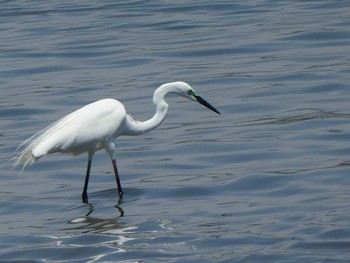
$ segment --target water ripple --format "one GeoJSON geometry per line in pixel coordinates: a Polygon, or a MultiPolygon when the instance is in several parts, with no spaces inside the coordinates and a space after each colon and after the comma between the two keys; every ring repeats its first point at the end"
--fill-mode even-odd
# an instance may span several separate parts
{"type": "Polygon", "coordinates": [[[238,3],[231,1],[183,1],[175,4],[157,1],[102,1],[91,3],[72,1],[37,1],[30,4],[15,0],[2,2],[0,17],[1,40],[0,47],[1,118],[0,149],[1,184],[0,189],[1,232],[0,258],[7,262],[155,262],[349,262],[349,205],[349,103],[349,1],[255,1],[238,3]],[[17,146],[25,139],[64,115],[92,101],[107,97],[115,97],[124,103],[128,112],[143,121],[153,115],[152,92],[163,82],[186,80],[203,96],[219,109],[222,115],[216,116],[199,105],[169,96],[169,116],[157,130],[139,137],[122,137],[117,140],[117,160],[125,193],[123,199],[118,199],[112,168],[106,152],[96,153],[92,167],[89,204],[81,204],[81,193],[85,172],[86,156],[46,156],[19,176],[20,171],[9,168],[9,160],[17,146]]]}

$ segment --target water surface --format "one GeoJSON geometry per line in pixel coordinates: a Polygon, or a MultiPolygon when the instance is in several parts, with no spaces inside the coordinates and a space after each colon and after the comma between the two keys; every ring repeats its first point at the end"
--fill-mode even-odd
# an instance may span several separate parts
{"type": "Polygon", "coordinates": [[[1,37],[0,50],[0,114],[1,118],[0,149],[0,209],[1,213],[0,246],[1,259],[7,262],[326,262],[348,262],[350,252],[349,165],[350,113],[349,106],[350,26],[348,1],[251,1],[246,3],[182,1],[175,3],[160,1],[103,1],[88,3],[79,1],[37,2],[15,1],[1,1],[0,20],[1,37]],[[223,113],[220,117],[197,104],[169,96],[169,116],[157,130],[142,136],[118,138],[118,165],[125,194],[123,200],[118,200],[111,164],[106,153],[101,151],[94,157],[89,188],[89,204],[80,203],[87,156],[46,156],[20,174],[20,170],[11,170],[9,162],[17,146],[24,140],[62,116],[90,102],[107,97],[117,98],[124,103],[128,112],[141,121],[150,118],[155,111],[151,99],[154,89],[163,83],[177,80],[186,81],[223,113]]]}

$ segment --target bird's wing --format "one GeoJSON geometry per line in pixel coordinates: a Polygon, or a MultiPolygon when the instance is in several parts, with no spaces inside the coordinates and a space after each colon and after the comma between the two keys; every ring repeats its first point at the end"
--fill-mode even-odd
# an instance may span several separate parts
{"type": "Polygon", "coordinates": [[[21,163],[27,164],[35,161],[42,156],[49,153],[62,152],[77,154],[88,151],[95,148],[98,149],[98,145],[103,142],[111,140],[118,136],[119,129],[121,129],[123,123],[126,115],[124,106],[118,101],[111,99],[105,99],[87,105],[67,115],[31,137],[22,144],[18,149],[24,149],[17,155],[15,165],[21,163]]]}

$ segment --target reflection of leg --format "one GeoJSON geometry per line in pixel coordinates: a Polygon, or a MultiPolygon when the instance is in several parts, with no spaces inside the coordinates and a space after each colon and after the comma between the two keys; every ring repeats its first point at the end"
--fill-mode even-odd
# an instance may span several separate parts
{"type": "Polygon", "coordinates": [[[119,212],[119,217],[123,217],[124,215],[124,211],[120,205],[122,204],[122,194],[119,194],[118,204],[114,206],[116,207],[119,212]]]}
{"type": "Polygon", "coordinates": [[[94,208],[92,204],[88,204],[89,208],[89,210],[87,214],[86,213],[85,217],[91,216],[90,215],[94,210],[94,208]]]}

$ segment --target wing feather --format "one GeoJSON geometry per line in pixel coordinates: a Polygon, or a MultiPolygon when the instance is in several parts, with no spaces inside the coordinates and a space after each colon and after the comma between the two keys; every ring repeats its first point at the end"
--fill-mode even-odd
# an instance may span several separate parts
{"type": "Polygon", "coordinates": [[[78,154],[91,150],[99,150],[102,146],[103,142],[109,141],[116,138],[120,133],[126,115],[124,106],[116,100],[112,99],[105,99],[87,105],[65,116],[32,136],[25,141],[17,148],[14,160],[14,167],[22,163],[24,168],[27,164],[32,164],[44,155],[56,152],[78,154]]]}

